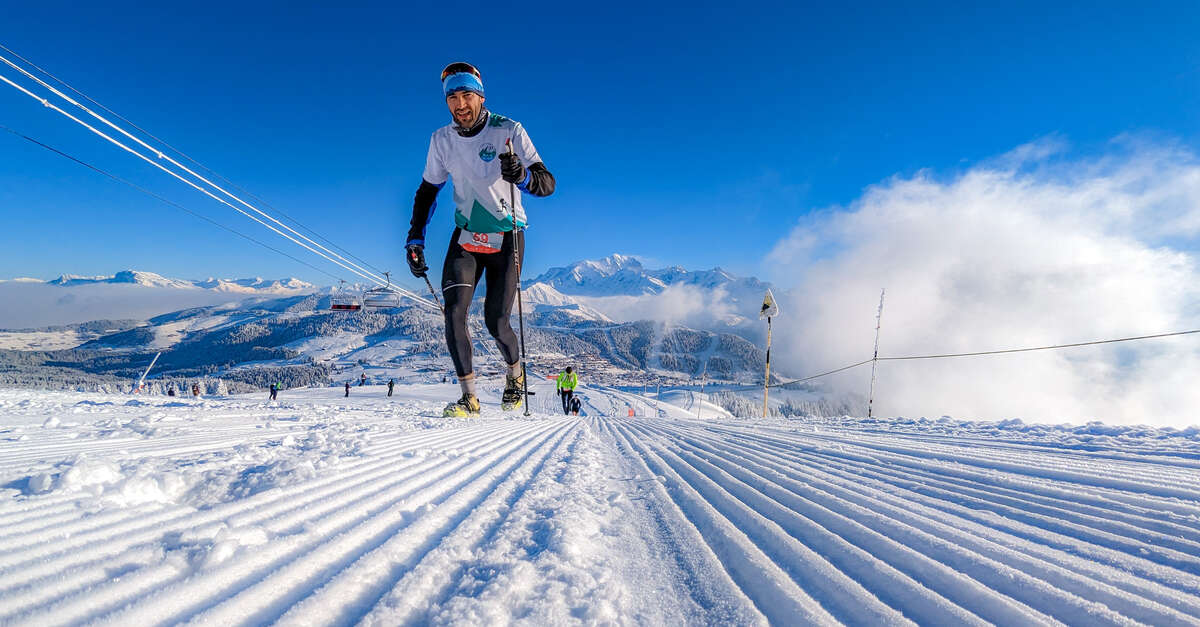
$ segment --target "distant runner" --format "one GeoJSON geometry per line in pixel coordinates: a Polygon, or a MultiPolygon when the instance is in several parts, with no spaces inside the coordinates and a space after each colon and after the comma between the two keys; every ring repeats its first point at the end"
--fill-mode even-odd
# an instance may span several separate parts
{"type": "Polygon", "coordinates": [[[562,402],[563,414],[570,414],[571,403],[575,389],[578,384],[578,378],[577,374],[573,372],[573,368],[569,366],[557,377],[556,386],[562,402]]]}

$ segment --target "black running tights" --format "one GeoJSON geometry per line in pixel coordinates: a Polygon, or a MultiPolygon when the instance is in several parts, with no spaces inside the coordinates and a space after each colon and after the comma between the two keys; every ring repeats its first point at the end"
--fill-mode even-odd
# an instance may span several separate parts
{"type": "MultiPolygon", "coordinates": [[[[520,360],[518,340],[509,320],[517,292],[518,277],[517,266],[513,251],[513,232],[505,233],[500,253],[476,253],[465,250],[457,242],[462,229],[455,228],[444,263],[442,277],[442,290],[445,303],[445,326],[448,349],[459,377],[473,373],[471,339],[467,324],[467,316],[475,290],[481,278],[485,279],[484,317],[486,327],[497,343],[507,365],[515,364],[520,360]]],[[[523,259],[524,250],[523,231],[515,235],[523,259]]]]}

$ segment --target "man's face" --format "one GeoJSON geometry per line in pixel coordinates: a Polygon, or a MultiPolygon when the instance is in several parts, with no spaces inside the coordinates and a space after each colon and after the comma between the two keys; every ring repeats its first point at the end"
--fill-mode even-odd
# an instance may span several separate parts
{"type": "Polygon", "coordinates": [[[466,91],[459,91],[450,94],[446,99],[448,107],[456,123],[462,127],[469,127],[477,120],[482,108],[485,99],[474,92],[466,91]]]}

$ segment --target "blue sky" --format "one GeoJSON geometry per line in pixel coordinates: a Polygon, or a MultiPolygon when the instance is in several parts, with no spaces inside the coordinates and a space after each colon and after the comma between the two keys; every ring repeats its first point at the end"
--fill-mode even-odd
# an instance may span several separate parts
{"type": "MultiPolygon", "coordinates": [[[[1,42],[371,263],[403,273],[401,249],[430,134],[448,121],[437,74],[448,61],[469,60],[482,70],[490,108],[523,122],[559,184],[554,197],[527,202],[531,223],[526,272],[619,252],[692,268],[720,266],[742,274],[767,274],[765,254],[810,211],[853,203],[869,185],[925,169],[949,175],[1039,138],[1061,137],[1081,153],[1102,152],[1112,138],[1133,133],[1198,149],[1200,137],[1200,7],[1194,3],[976,3],[880,3],[835,7],[827,3],[734,4],[458,4],[452,13],[431,4],[368,3],[339,8],[238,2],[149,7],[119,2],[80,7],[76,3],[44,2],[6,6],[1,42]]],[[[330,278],[244,241],[3,132],[0,136],[0,221],[5,225],[0,277],[114,272],[129,267],[180,277],[295,276],[327,284],[330,278]]],[[[121,152],[5,85],[0,85],[0,122],[136,182],[205,215],[319,263],[246,219],[121,152]]],[[[451,228],[450,195],[444,190],[430,232],[430,265],[439,266],[451,228]]]]}

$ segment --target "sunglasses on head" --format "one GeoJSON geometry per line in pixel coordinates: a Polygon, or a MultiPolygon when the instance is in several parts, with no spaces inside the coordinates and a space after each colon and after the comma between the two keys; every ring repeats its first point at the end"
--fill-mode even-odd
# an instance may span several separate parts
{"type": "Polygon", "coordinates": [[[468,63],[462,62],[455,62],[445,67],[441,74],[441,80],[444,81],[451,75],[461,73],[469,73],[481,80],[480,72],[473,66],[468,63]]]}

